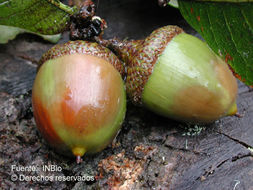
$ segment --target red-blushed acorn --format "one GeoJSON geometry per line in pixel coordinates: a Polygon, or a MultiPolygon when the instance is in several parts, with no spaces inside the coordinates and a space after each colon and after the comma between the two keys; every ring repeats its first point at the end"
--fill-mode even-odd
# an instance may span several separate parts
{"type": "Polygon", "coordinates": [[[153,111],[164,116],[187,122],[198,123],[207,123],[212,122],[224,116],[236,114],[237,110],[236,102],[237,92],[237,82],[225,62],[218,57],[206,44],[199,39],[191,35],[187,34],[180,28],[176,26],[165,26],[154,31],[145,40],[121,41],[116,39],[100,41],[100,43],[114,50],[119,57],[126,63],[127,69],[127,76],[126,85],[127,93],[134,103],[141,104],[153,111]]]}
{"type": "Polygon", "coordinates": [[[62,45],[56,45],[43,55],[40,61],[41,65],[35,79],[32,92],[32,103],[34,111],[34,115],[37,126],[42,135],[50,145],[63,154],[76,156],[79,163],[81,158],[85,153],[94,153],[99,151],[106,147],[113,139],[117,133],[124,119],[126,110],[126,96],[124,83],[120,75],[124,73],[124,68],[121,62],[110,50],[95,43],[82,41],[71,41],[62,45]]]}

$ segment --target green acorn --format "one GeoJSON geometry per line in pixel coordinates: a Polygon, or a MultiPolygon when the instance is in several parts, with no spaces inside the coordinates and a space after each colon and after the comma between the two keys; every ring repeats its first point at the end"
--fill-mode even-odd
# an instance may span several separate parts
{"type": "Polygon", "coordinates": [[[101,41],[102,44],[114,50],[118,55],[127,65],[127,74],[126,85],[127,93],[134,103],[143,105],[149,109],[161,115],[181,121],[197,123],[207,123],[212,122],[224,116],[236,114],[237,110],[236,102],[237,92],[237,82],[225,62],[218,57],[206,44],[199,39],[191,35],[187,34],[180,28],[176,26],[166,26],[153,31],[145,40],[129,41],[120,41],[115,39],[106,41],[101,41]]]}
{"type": "Polygon", "coordinates": [[[78,162],[80,162],[82,156],[86,153],[94,153],[99,151],[106,147],[113,139],[117,133],[124,119],[126,110],[126,99],[125,86],[120,74],[124,74],[124,68],[120,60],[109,50],[101,46],[96,43],[80,41],[71,42],[60,45],[56,45],[43,55],[40,61],[41,65],[35,79],[32,92],[32,102],[35,120],[38,128],[42,135],[52,147],[62,154],[76,156],[78,162]]]}

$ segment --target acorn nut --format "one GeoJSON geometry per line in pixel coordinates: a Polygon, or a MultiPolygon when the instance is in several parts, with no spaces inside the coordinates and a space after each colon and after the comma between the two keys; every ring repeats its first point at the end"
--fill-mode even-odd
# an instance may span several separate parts
{"type": "Polygon", "coordinates": [[[32,103],[34,111],[34,115],[37,126],[42,135],[52,147],[62,154],[76,156],[78,163],[80,159],[85,153],[94,153],[99,151],[106,147],[113,139],[117,133],[124,119],[126,110],[126,101],[125,86],[120,74],[124,74],[124,68],[120,60],[109,50],[95,43],[82,41],[71,41],[62,45],[56,45],[43,55],[40,61],[41,65],[35,79],[32,92],[32,103]]]}
{"type": "Polygon", "coordinates": [[[187,34],[180,28],[176,26],[165,26],[154,31],[144,40],[121,41],[114,39],[102,43],[115,51],[118,56],[127,64],[127,76],[126,85],[127,93],[134,103],[143,105],[149,109],[161,115],[178,120],[193,123],[207,123],[212,122],[224,116],[236,114],[237,110],[236,104],[237,88],[237,83],[232,73],[225,62],[214,53],[207,45],[199,39],[191,35],[187,34]]]}

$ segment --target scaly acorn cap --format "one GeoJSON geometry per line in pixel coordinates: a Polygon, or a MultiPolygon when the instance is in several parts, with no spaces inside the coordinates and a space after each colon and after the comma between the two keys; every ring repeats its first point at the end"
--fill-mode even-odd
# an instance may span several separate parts
{"type": "Polygon", "coordinates": [[[212,52],[212,51],[206,44],[196,37],[186,34],[182,29],[176,26],[166,26],[153,31],[145,40],[120,42],[114,39],[107,43],[106,46],[113,49],[127,65],[127,76],[126,83],[127,93],[134,103],[141,104],[153,111],[161,115],[183,121],[197,123],[205,123],[212,122],[224,116],[236,114],[237,109],[236,104],[237,88],[237,84],[235,79],[225,62],[212,52]]]}
{"type": "Polygon", "coordinates": [[[32,102],[35,120],[38,128],[42,135],[52,147],[62,154],[76,156],[78,162],[80,162],[82,156],[86,153],[94,153],[99,151],[106,147],[113,139],[117,133],[124,119],[126,110],[126,97],[125,86],[120,74],[124,74],[124,67],[119,59],[108,49],[96,43],[81,41],[71,41],[64,44],[56,45],[43,55],[40,61],[41,64],[35,79],[32,92],[32,102]]]}
{"type": "Polygon", "coordinates": [[[58,44],[52,47],[47,53],[43,54],[39,62],[40,67],[44,62],[48,60],[53,59],[64,56],[64,55],[79,54],[91,55],[105,60],[112,64],[117,71],[123,76],[125,75],[125,68],[124,63],[119,60],[115,55],[115,54],[108,49],[98,44],[99,43],[84,41],[79,40],[75,41],[70,41],[64,44],[58,44]]]}

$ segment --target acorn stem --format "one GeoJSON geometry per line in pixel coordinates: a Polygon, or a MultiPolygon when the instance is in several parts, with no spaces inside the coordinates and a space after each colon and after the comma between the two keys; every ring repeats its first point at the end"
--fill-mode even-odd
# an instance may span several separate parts
{"type": "Polygon", "coordinates": [[[146,40],[121,40],[117,38],[115,38],[107,40],[100,38],[96,38],[96,42],[106,47],[115,53],[119,58],[121,60],[126,64],[130,62],[131,57],[138,53],[139,48],[142,47],[143,43],[146,40]]]}

